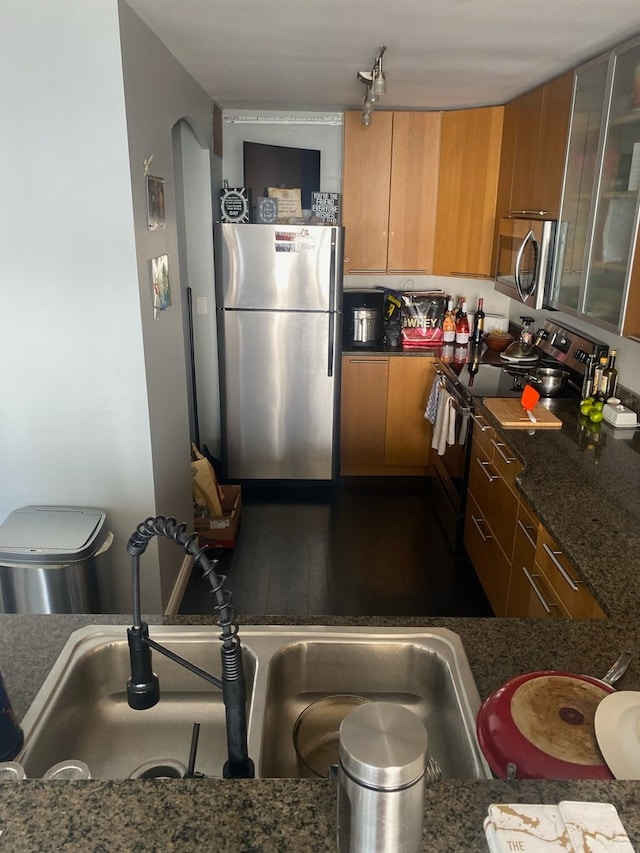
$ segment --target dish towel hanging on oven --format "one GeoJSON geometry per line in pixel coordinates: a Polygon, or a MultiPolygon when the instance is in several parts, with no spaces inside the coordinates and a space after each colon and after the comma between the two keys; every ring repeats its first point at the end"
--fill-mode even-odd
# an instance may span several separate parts
{"type": "Polygon", "coordinates": [[[435,423],[437,415],[439,398],[442,387],[440,380],[436,378],[432,385],[425,412],[424,417],[433,424],[435,423]]]}
{"type": "Polygon", "coordinates": [[[441,389],[439,395],[437,412],[432,441],[432,448],[436,449],[437,453],[442,456],[446,451],[447,445],[452,445],[456,443],[456,413],[454,407],[454,401],[450,393],[445,389],[441,389]]]}

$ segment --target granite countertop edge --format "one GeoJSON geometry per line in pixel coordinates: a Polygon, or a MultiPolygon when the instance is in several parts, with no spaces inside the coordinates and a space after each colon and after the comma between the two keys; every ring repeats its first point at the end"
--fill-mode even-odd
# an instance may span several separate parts
{"type": "MultiPolygon", "coordinates": [[[[130,780],[114,782],[44,782],[33,780],[18,784],[6,783],[0,801],[0,842],[16,853],[43,849],[97,851],[197,850],[284,851],[316,853],[335,849],[336,783],[323,780],[267,780],[233,781],[209,779],[201,780],[130,780]]],[[[413,628],[446,627],[460,635],[482,700],[515,674],[552,667],[602,676],[622,648],[630,648],[635,655],[624,679],[624,689],[640,690],[640,668],[636,654],[640,639],[640,622],[607,620],[521,620],[517,619],[341,617],[250,616],[240,614],[241,625],[383,626],[413,628]]],[[[640,787],[637,782],[446,780],[426,789],[423,850],[435,853],[461,849],[473,853],[487,850],[481,823],[491,802],[556,802],[566,799],[613,802],[634,844],[640,844],[640,787]]],[[[71,632],[90,624],[130,624],[128,614],[72,616],[0,615],[0,665],[18,717],[22,717],[71,632]]],[[[213,616],[149,616],[152,634],[154,624],[216,624],[213,616]]]]}
{"type": "Polygon", "coordinates": [[[580,428],[576,400],[546,400],[546,407],[562,420],[562,429],[521,430],[503,428],[486,407],[481,406],[481,413],[501,435],[525,465],[516,479],[516,484],[544,525],[573,564],[607,615],[616,618],[630,618],[635,616],[640,598],[640,483],[640,433],[620,441],[607,424],[603,424],[600,439],[604,444],[601,453],[581,446],[577,437],[580,428]]]}

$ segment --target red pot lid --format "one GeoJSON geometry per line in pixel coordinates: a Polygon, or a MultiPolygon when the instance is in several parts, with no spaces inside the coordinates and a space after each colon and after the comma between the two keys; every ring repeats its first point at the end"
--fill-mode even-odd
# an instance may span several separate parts
{"type": "Polygon", "coordinates": [[[477,719],[477,735],[482,750],[493,772],[502,779],[507,777],[507,764],[515,763],[517,779],[614,779],[599,749],[595,732],[594,718],[597,705],[608,694],[614,692],[614,688],[599,679],[562,671],[540,671],[519,676],[511,680],[494,692],[481,706],[477,719]]]}

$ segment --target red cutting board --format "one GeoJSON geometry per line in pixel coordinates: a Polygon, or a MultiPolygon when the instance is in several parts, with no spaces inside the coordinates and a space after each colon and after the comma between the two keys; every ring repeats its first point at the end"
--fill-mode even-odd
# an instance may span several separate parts
{"type": "Polygon", "coordinates": [[[538,402],[532,411],[538,422],[533,424],[529,419],[519,399],[513,398],[486,398],[482,402],[503,427],[511,429],[558,429],[562,427],[562,421],[538,402]]]}

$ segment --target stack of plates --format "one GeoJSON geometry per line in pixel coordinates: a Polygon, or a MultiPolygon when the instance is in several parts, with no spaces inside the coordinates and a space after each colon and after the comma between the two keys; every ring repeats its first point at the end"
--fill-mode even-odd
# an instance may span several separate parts
{"type": "Polygon", "coordinates": [[[616,779],[640,780],[640,691],[617,691],[604,697],[597,706],[594,719],[595,729],[598,745],[607,764],[616,779]]]}

